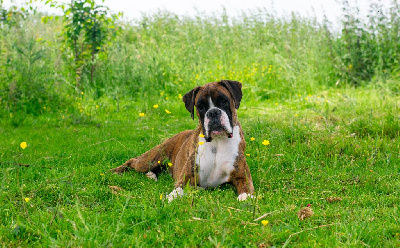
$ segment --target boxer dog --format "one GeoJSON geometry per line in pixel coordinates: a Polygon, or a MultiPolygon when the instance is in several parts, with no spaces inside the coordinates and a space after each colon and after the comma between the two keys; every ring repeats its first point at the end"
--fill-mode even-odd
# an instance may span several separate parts
{"type": "Polygon", "coordinates": [[[135,158],[130,159],[122,165],[111,170],[114,173],[122,173],[129,169],[134,169],[140,172],[147,172],[147,177],[157,180],[156,174],[166,165],[175,182],[175,189],[166,197],[170,201],[183,194],[183,187],[188,183],[192,186],[199,186],[203,188],[214,188],[224,183],[230,183],[236,188],[239,202],[249,197],[253,197],[254,189],[251,175],[245,159],[245,141],[241,125],[238,119],[237,113],[242,97],[241,83],[236,81],[223,80],[219,82],[212,82],[200,87],[196,87],[183,96],[183,101],[187,110],[191,113],[192,120],[194,117],[195,108],[199,123],[197,129],[184,131],[168,139],[163,143],[135,158]]]}

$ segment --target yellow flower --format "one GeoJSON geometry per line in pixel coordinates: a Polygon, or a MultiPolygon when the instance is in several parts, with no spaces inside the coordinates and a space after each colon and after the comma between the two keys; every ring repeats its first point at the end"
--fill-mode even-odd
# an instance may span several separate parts
{"type": "Polygon", "coordinates": [[[30,200],[30,198],[26,198],[24,199],[27,204],[30,200]]]}
{"type": "Polygon", "coordinates": [[[159,164],[162,162],[158,161],[156,162],[159,164]]]}
{"type": "Polygon", "coordinates": [[[99,108],[99,105],[96,105],[96,108],[99,108]]]}
{"type": "Polygon", "coordinates": [[[153,108],[158,108],[159,106],[160,105],[157,104],[153,105],[153,108]]]}
{"type": "Polygon", "coordinates": [[[160,95],[163,96],[164,94],[164,92],[161,92],[160,95]]]}
{"type": "Polygon", "coordinates": [[[203,145],[205,143],[203,142],[198,142],[199,145],[203,145]]]}
{"type": "Polygon", "coordinates": [[[168,114],[172,113],[166,109],[165,108],[165,112],[168,114]]]}
{"type": "Polygon", "coordinates": [[[168,100],[170,98],[167,97],[164,99],[168,100]]]}
{"type": "Polygon", "coordinates": [[[179,93],[178,98],[180,98],[181,100],[182,96],[181,93],[180,95],[179,93]]]}
{"type": "Polygon", "coordinates": [[[168,166],[171,167],[172,167],[172,163],[168,163],[168,166]]]}
{"type": "Polygon", "coordinates": [[[278,105],[278,103],[275,103],[275,105],[278,105]]]}
{"type": "Polygon", "coordinates": [[[139,113],[140,118],[141,117],[144,117],[146,115],[143,113],[139,113]]]}
{"type": "Polygon", "coordinates": [[[201,133],[200,132],[199,137],[200,137],[204,138],[205,136],[201,133]]]}
{"type": "Polygon", "coordinates": [[[265,146],[269,145],[271,143],[267,140],[263,140],[262,144],[265,146]]]}
{"type": "Polygon", "coordinates": [[[269,222],[268,220],[263,220],[261,221],[262,225],[266,226],[269,222]]]}
{"type": "Polygon", "coordinates": [[[24,149],[27,147],[27,143],[26,142],[22,142],[20,145],[21,148],[24,149]]]}
{"type": "Polygon", "coordinates": [[[307,102],[308,98],[308,97],[306,97],[305,99],[307,102]]]}
{"type": "Polygon", "coordinates": [[[44,109],[46,109],[45,105],[43,108],[44,109]]]}
{"type": "Polygon", "coordinates": [[[81,92],[82,96],[84,93],[85,92],[81,92]]]}
{"type": "Polygon", "coordinates": [[[163,194],[160,195],[160,200],[162,200],[163,196],[163,194]]]}
{"type": "Polygon", "coordinates": [[[250,154],[246,154],[246,156],[250,157],[250,154]]]}
{"type": "Polygon", "coordinates": [[[253,141],[256,139],[253,137],[251,137],[250,140],[253,141]]]}
{"type": "Polygon", "coordinates": [[[104,173],[99,174],[102,176],[104,176],[104,173]]]}

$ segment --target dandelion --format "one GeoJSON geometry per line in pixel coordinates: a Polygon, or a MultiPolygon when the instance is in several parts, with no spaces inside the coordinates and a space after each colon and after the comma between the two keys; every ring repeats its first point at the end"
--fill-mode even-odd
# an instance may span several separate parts
{"type": "Polygon", "coordinates": [[[250,157],[250,154],[246,154],[246,156],[250,157]]]}
{"type": "Polygon", "coordinates": [[[203,142],[198,142],[199,145],[203,145],[205,143],[203,142]]]}
{"type": "Polygon", "coordinates": [[[279,103],[275,103],[276,107],[278,104],[279,103]]]}
{"type": "Polygon", "coordinates": [[[263,226],[264,226],[268,225],[269,221],[267,220],[262,220],[261,222],[263,226]]]}
{"type": "Polygon", "coordinates": [[[164,92],[161,92],[160,95],[163,96],[164,94],[164,92]]]}
{"type": "Polygon", "coordinates": [[[171,112],[166,109],[165,110],[165,111],[167,114],[171,114],[171,112]]]}
{"type": "Polygon", "coordinates": [[[158,161],[156,162],[159,164],[162,162],[158,161]]]}
{"type": "Polygon", "coordinates": [[[168,100],[170,98],[167,97],[164,99],[168,100]]]}
{"type": "Polygon", "coordinates": [[[30,198],[24,198],[24,199],[27,204],[30,200],[30,198]]]}
{"type": "Polygon", "coordinates": [[[99,108],[99,105],[96,105],[96,108],[99,108]]]}
{"type": "Polygon", "coordinates": [[[46,106],[44,106],[43,109],[46,109],[46,106]]]}
{"type": "Polygon", "coordinates": [[[153,105],[153,108],[158,108],[159,106],[160,105],[157,104],[153,105]]]}
{"type": "Polygon", "coordinates": [[[178,94],[178,98],[181,99],[182,97],[182,95],[180,94],[178,94]]]}
{"type": "Polygon", "coordinates": [[[168,165],[170,167],[174,166],[173,165],[173,164],[169,162],[168,165]]]}
{"type": "Polygon", "coordinates": [[[308,97],[306,97],[305,100],[308,101],[308,97]]]}
{"type": "Polygon", "coordinates": [[[104,176],[104,173],[99,174],[102,176],[104,176]]]}
{"type": "Polygon", "coordinates": [[[21,142],[20,146],[23,150],[24,149],[27,147],[27,143],[25,142],[21,142]]]}
{"type": "Polygon", "coordinates": [[[204,138],[205,136],[201,133],[200,132],[199,137],[204,138]]]}
{"type": "Polygon", "coordinates": [[[263,140],[262,144],[265,146],[269,145],[271,143],[267,140],[263,140]]]}
{"type": "Polygon", "coordinates": [[[163,196],[163,194],[160,195],[160,200],[162,200],[163,196]]]}
{"type": "Polygon", "coordinates": [[[144,117],[146,115],[143,113],[139,113],[140,118],[141,117],[144,117]]]}
{"type": "Polygon", "coordinates": [[[253,137],[251,137],[250,140],[253,141],[256,139],[253,137]]]}

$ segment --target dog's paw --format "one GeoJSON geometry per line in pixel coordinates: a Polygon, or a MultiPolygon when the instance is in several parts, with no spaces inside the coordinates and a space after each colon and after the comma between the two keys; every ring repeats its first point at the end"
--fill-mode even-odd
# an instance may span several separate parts
{"type": "Polygon", "coordinates": [[[166,197],[168,200],[168,202],[170,202],[179,196],[180,197],[184,195],[183,189],[179,187],[177,188],[175,188],[171,193],[166,196],[166,197]]]}
{"type": "Polygon", "coordinates": [[[150,179],[152,179],[156,181],[158,180],[156,174],[150,171],[147,173],[146,172],[146,176],[150,179]]]}
{"type": "Polygon", "coordinates": [[[248,199],[249,198],[254,198],[254,196],[250,194],[244,193],[243,193],[241,194],[237,197],[238,202],[239,201],[244,201],[248,199]]]}

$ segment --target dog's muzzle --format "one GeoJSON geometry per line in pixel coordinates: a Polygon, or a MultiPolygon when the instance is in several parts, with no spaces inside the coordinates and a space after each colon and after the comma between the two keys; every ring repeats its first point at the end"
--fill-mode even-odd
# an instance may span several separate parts
{"type": "Polygon", "coordinates": [[[207,142],[211,142],[214,137],[222,136],[226,135],[229,139],[233,137],[233,133],[232,128],[230,125],[229,119],[225,111],[215,107],[213,107],[208,110],[205,115],[205,119],[204,123],[205,129],[205,138],[207,142]]]}

